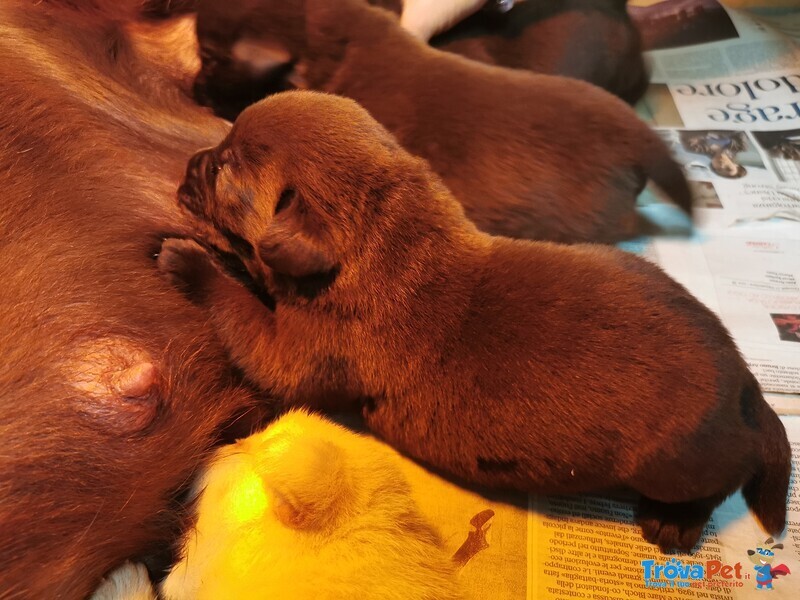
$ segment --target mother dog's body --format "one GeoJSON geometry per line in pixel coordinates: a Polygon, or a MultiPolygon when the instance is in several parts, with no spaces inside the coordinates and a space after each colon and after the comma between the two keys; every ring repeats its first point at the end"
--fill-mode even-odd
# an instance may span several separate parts
{"type": "Polygon", "coordinates": [[[224,136],[228,126],[196,107],[186,93],[196,60],[191,23],[124,27],[121,21],[134,15],[141,2],[67,2],[0,2],[0,187],[0,307],[0,598],[85,598],[103,574],[126,557],[139,555],[169,536],[176,522],[171,502],[175,487],[188,479],[222,422],[251,399],[233,382],[222,353],[200,314],[156,276],[153,259],[164,234],[181,234],[183,220],[174,206],[174,190],[188,155],[224,136]]]}

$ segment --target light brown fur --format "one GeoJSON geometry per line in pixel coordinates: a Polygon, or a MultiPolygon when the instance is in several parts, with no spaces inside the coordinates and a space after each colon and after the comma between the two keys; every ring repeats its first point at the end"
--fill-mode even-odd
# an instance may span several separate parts
{"type": "Polygon", "coordinates": [[[638,515],[646,537],[665,549],[691,550],[715,504],[744,484],[745,497],[770,532],[784,527],[790,460],[785,432],[718,318],[650,262],[603,246],[565,246],[492,237],[478,231],[427,165],[401,149],[384,129],[354,102],[333,96],[294,92],[274,96],[244,111],[223,143],[192,158],[178,198],[196,217],[206,242],[236,251],[267,298],[266,304],[223,273],[194,241],[166,241],[158,264],[196,303],[206,308],[235,363],[254,381],[291,405],[360,407],[370,428],[408,455],[471,483],[543,493],[579,493],[625,485],[643,494],[638,515]]]}
{"type": "Polygon", "coordinates": [[[263,598],[302,600],[453,600],[463,597],[456,582],[455,566],[446,553],[438,534],[421,514],[400,468],[400,458],[384,445],[315,416],[297,410],[280,418],[264,430],[217,451],[210,465],[196,485],[198,520],[182,541],[182,558],[173,568],[160,589],[165,600],[259,600],[263,598]]]}

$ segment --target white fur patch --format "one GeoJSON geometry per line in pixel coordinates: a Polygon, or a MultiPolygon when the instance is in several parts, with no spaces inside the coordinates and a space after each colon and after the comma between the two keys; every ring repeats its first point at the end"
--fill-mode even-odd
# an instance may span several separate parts
{"type": "Polygon", "coordinates": [[[124,564],[109,575],[95,592],[88,600],[152,600],[156,599],[147,571],[143,565],[128,562],[124,564]]]}

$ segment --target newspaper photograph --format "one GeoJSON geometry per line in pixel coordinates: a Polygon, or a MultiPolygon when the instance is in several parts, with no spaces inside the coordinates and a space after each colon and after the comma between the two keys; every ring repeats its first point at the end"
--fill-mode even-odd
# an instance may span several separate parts
{"type": "Polygon", "coordinates": [[[800,19],[795,15],[782,13],[778,16],[755,16],[751,13],[726,8],[715,0],[630,0],[628,4],[630,14],[642,33],[645,50],[649,50],[652,69],[652,82],[667,83],[675,80],[753,74],[784,69],[790,70],[800,64],[800,49],[795,42],[800,38],[800,19]]]}

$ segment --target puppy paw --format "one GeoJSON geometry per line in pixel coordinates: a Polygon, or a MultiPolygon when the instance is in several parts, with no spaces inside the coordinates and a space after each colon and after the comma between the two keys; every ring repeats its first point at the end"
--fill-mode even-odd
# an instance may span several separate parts
{"type": "Polygon", "coordinates": [[[664,503],[642,496],[640,500],[637,512],[637,521],[641,528],[644,539],[650,543],[657,545],[663,553],[669,553],[676,550],[685,553],[690,553],[699,541],[714,508],[720,501],[710,499],[679,503],[664,503]]]}
{"type": "Polygon", "coordinates": [[[196,304],[203,304],[213,280],[219,274],[219,270],[214,260],[206,250],[195,241],[186,239],[167,239],[163,243],[157,259],[158,268],[171,284],[179,290],[191,301],[196,304]]]}

